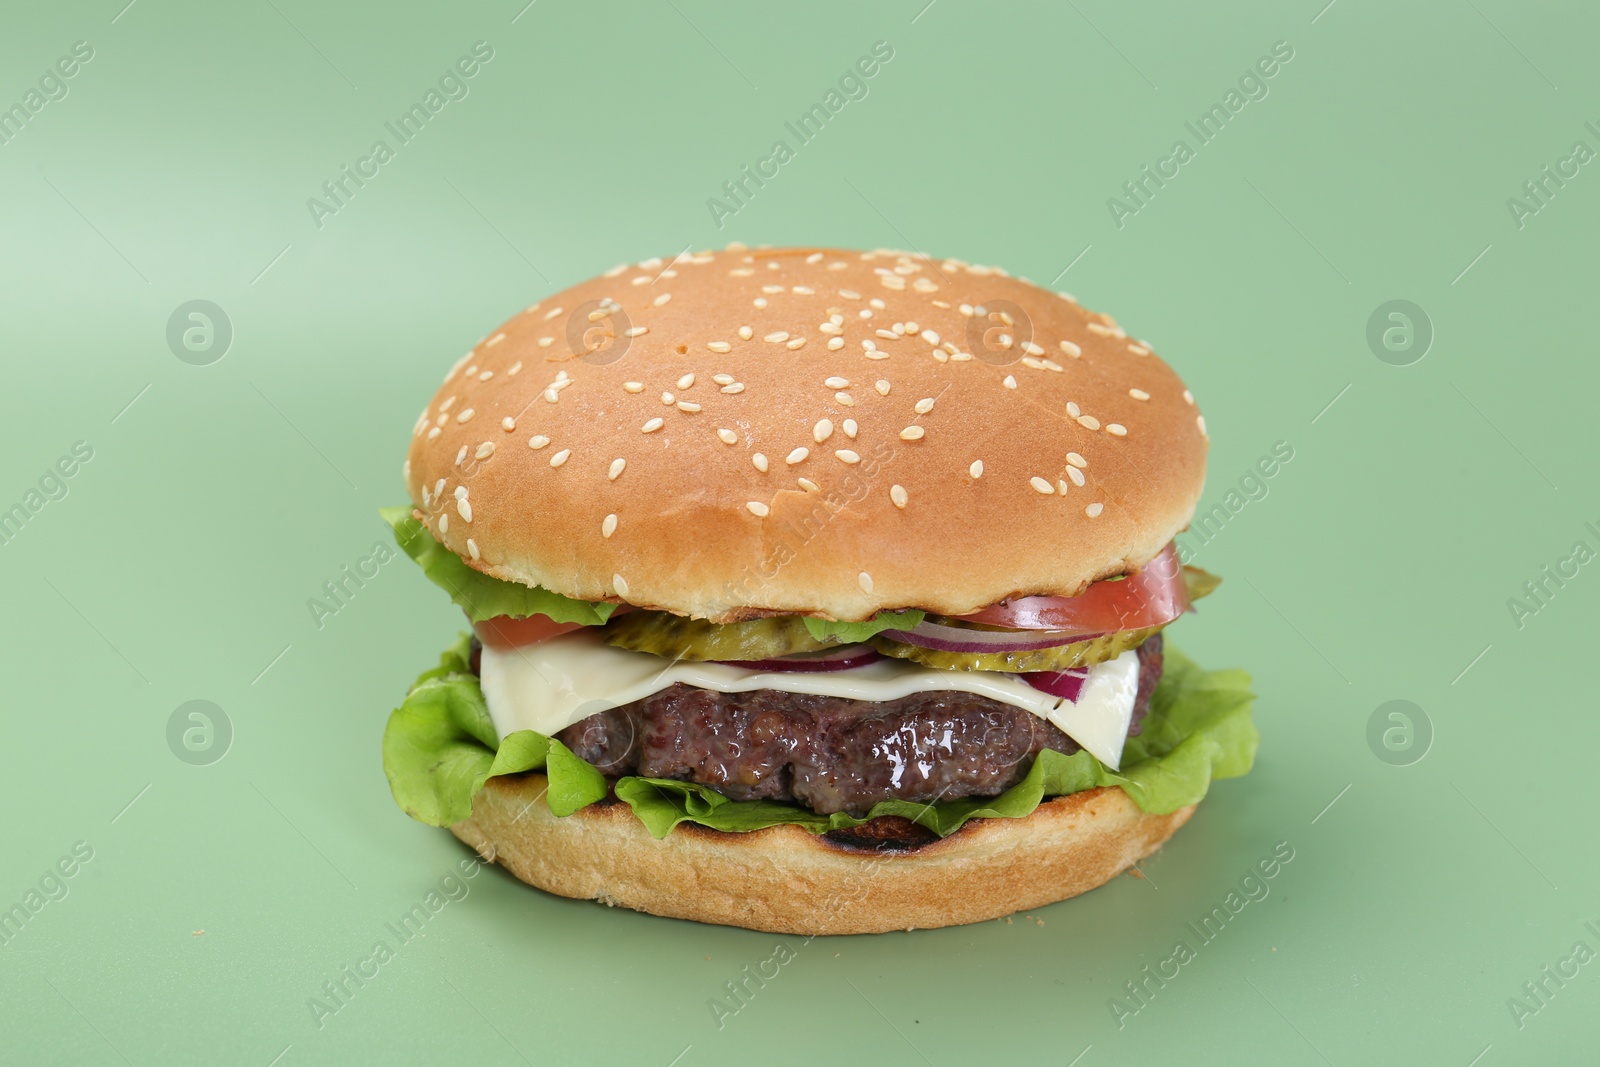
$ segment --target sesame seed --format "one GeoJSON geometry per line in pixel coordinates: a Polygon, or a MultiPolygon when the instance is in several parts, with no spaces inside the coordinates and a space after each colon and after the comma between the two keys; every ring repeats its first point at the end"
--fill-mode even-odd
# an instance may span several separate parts
{"type": "Polygon", "coordinates": [[[480,559],[480,553],[478,547],[472,538],[468,538],[466,542],[470,557],[475,561],[480,559]]]}
{"type": "Polygon", "coordinates": [[[820,492],[820,485],[807,478],[802,477],[797,479],[797,484],[804,490],[808,492],[820,492]]]}
{"type": "Polygon", "coordinates": [[[564,309],[560,307],[556,307],[547,312],[544,317],[544,321],[551,321],[564,312],[564,309]]]}
{"type": "Polygon", "coordinates": [[[831,420],[825,418],[820,420],[815,424],[813,432],[814,441],[819,444],[825,442],[832,434],[834,427],[831,420]]]}
{"type": "Polygon", "coordinates": [[[464,372],[464,376],[469,377],[477,373],[478,367],[475,363],[472,365],[467,367],[464,372]]]}
{"type": "Polygon", "coordinates": [[[919,326],[914,320],[909,320],[903,324],[903,331],[908,334],[914,335],[919,332],[919,326]]]}
{"type": "Polygon", "coordinates": [[[845,342],[842,337],[835,336],[830,338],[827,343],[828,350],[836,351],[842,348],[845,342]]]}
{"type": "Polygon", "coordinates": [[[630,338],[640,336],[649,332],[648,326],[638,326],[632,327],[624,331],[624,335],[630,338]]]}
{"type": "Polygon", "coordinates": [[[1064,367],[1058,363],[1048,358],[1041,358],[1040,362],[1045,369],[1056,372],[1064,372],[1064,367]]]}
{"type": "Polygon", "coordinates": [[[842,333],[842,326],[831,321],[829,322],[821,323],[818,328],[820,332],[831,335],[842,333]]]}
{"type": "Polygon", "coordinates": [[[544,435],[535,435],[530,438],[528,443],[530,447],[535,450],[542,449],[550,443],[550,438],[544,435]]]}
{"type": "Polygon", "coordinates": [[[474,416],[475,410],[471,408],[466,408],[457,415],[456,420],[458,424],[467,422],[474,416]]]}
{"type": "Polygon", "coordinates": [[[1067,414],[1074,419],[1078,418],[1082,411],[1075,402],[1069,401],[1066,406],[1067,414]]]}
{"type": "Polygon", "coordinates": [[[1034,357],[1028,356],[1023,356],[1021,362],[1026,366],[1032,369],[1039,370],[1047,369],[1043,361],[1034,357]]]}
{"type": "Polygon", "coordinates": [[[1042,494],[1051,495],[1055,493],[1055,487],[1049,482],[1043,478],[1038,476],[1033,476],[1030,481],[1033,488],[1042,494]]]}
{"type": "Polygon", "coordinates": [[[630,393],[638,393],[642,392],[644,387],[642,383],[634,381],[624,382],[624,390],[630,393]]]}
{"type": "Polygon", "coordinates": [[[863,591],[869,594],[873,592],[873,580],[869,573],[865,572],[860,572],[857,577],[857,584],[863,591]]]}
{"type": "Polygon", "coordinates": [[[539,338],[538,343],[539,347],[544,348],[550,347],[554,342],[554,338],[547,336],[539,338]]]}
{"type": "Polygon", "coordinates": [[[721,341],[708,342],[706,347],[713,352],[724,353],[730,352],[732,347],[730,343],[721,341]]]}
{"type": "Polygon", "coordinates": [[[608,473],[608,479],[613,481],[617,479],[624,470],[626,466],[626,460],[619,457],[611,463],[608,473]]]}
{"type": "Polygon", "coordinates": [[[921,331],[920,337],[931,345],[936,346],[940,344],[940,335],[934,331],[930,329],[921,331]]]}
{"type": "Polygon", "coordinates": [[[560,390],[551,387],[543,390],[543,396],[544,400],[550,403],[558,403],[560,390]]]}
{"type": "Polygon", "coordinates": [[[490,339],[485,343],[485,347],[493,346],[504,340],[506,335],[504,332],[498,332],[490,339]]]}
{"type": "Polygon", "coordinates": [[[969,473],[974,479],[982,477],[984,466],[982,460],[976,460],[969,466],[969,473]]]}
{"type": "Polygon", "coordinates": [[[1194,405],[1195,401],[1194,397],[1191,391],[1185,389],[1183,393],[1184,400],[1190,405],[1194,405]]]}
{"type": "Polygon", "coordinates": [[[442,433],[441,429],[437,427],[433,427],[428,431],[427,438],[430,441],[435,439],[442,433]]]}
{"type": "Polygon", "coordinates": [[[639,275],[631,278],[631,284],[638,286],[648,284],[651,280],[650,275],[639,275]]]}
{"type": "Polygon", "coordinates": [[[495,446],[492,442],[484,441],[477,449],[474,454],[476,459],[482,460],[490,457],[495,450],[495,446]]]}
{"type": "Polygon", "coordinates": [[[1080,487],[1085,486],[1085,477],[1079,468],[1075,466],[1070,466],[1066,468],[1066,472],[1070,480],[1076,485],[1080,487]]]}
{"type": "Polygon", "coordinates": [[[506,432],[510,432],[514,431],[516,427],[516,423],[514,417],[506,416],[501,421],[502,429],[506,432]]]}
{"type": "Polygon", "coordinates": [[[1208,436],[1206,428],[1205,420],[1203,415],[1197,415],[1196,420],[1197,426],[1203,436],[1208,436]]]}
{"type": "Polygon", "coordinates": [[[691,388],[695,381],[695,374],[691,371],[677,380],[677,387],[681,389],[691,388]]]}
{"type": "Polygon", "coordinates": [[[1130,344],[1127,349],[1131,354],[1142,356],[1148,355],[1152,352],[1149,348],[1138,344],[1130,344]]]}
{"type": "Polygon", "coordinates": [[[899,340],[903,335],[890,330],[883,329],[879,329],[875,331],[876,336],[888,340],[899,340]]]}
{"type": "Polygon", "coordinates": [[[804,461],[809,455],[809,449],[802,447],[797,447],[790,452],[786,458],[786,463],[792,465],[804,461]]]}
{"type": "Polygon", "coordinates": [[[458,487],[454,490],[453,497],[458,500],[465,500],[468,496],[468,487],[464,485],[458,487]]]}
{"type": "Polygon", "coordinates": [[[1133,388],[1128,391],[1131,398],[1142,401],[1148,401],[1150,398],[1150,394],[1142,389],[1133,388]]]}
{"type": "Polygon", "coordinates": [[[756,469],[765,474],[769,468],[767,457],[762,453],[757,452],[752,455],[752,462],[756,469]]]}
{"type": "Polygon", "coordinates": [[[436,483],[432,494],[436,497],[441,495],[446,484],[446,479],[440,478],[436,483]]]}
{"type": "Polygon", "coordinates": [[[734,383],[721,387],[720,392],[731,395],[740,393],[744,391],[745,387],[744,383],[734,382],[734,383]]]}
{"type": "Polygon", "coordinates": [[[753,514],[758,517],[766,517],[770,512],[770,508],[766,503],[759,501],[750,501],[746,503],[747,509],[753,514]]]}
{"type": "Polygon", "coordinates": [[[1103,511],[1103,504],[1100,502],[1095,502],[1088,505],[1085,509],[1085,514],[1091,518],[1097,518],[1103,511]]]}
{"type": "Polygon", "coordinates": [[[776,294],[784,292],[784,287],[780,285],[767,285],[762,287],[762,291],[769,294],[776,294]]]}
{"type": "Polygon", "coordinates": [[[1031,341],[1024,341],[1021,345],[1022,350],[1029,355],[1037,357],[1044,355],[1044,348],[1031,341]]]}
{"type": "Polygon", "coordinates": [[[905,508],[908,498],[905,488],[902,485],[896,484],[891,486],[890,493],[891,500],[897,508],[905,508]]]}
{"type": "Polygon", "coordinates": [[[664,405],[672,405],[676,399],[675,394],[668,392],[663,392],[661,395],[661,400],[664,405]]]}
{"type": "Polygon", "coordinates": [[[1006,388],[1015,390],[1018,386],[1015,377],[1011,375],[1007,375],[1003,380],[1003,384],[1006,388]]]}
{"type": "Polygon", "coordinates": [[[1069,452],[1066,456],[1067,462],[1074,467],[1082,468],[1087,466],[1087,462],[1082,455],[1076,452],[1069,452]]]}
{"type": "Polygon", "coordinates": [[[646,421],[641,428],[641,432],[646,433],[652,433],[661,428],[664,424],[664,420],[659,417],[655,417],[646,421]]]}
{"type": "Polygon", "coordinates": [[[458,513],[464,521],[470,522],[472,517],[472,508],[470,502],[464,497],[458,499],[456,503],[456,509],[458,513]]]}
{"type": "Polygon", "coordinates": [[[743,340],[750,340],[753,336],[753,330],[750,326],[746,325],[740,327],[738,331],[738,336],[743,340]]]}
{"type": "Polygon", "coordinates": [[[887,353],[875,350],[870,350],[863,353],[868,359],[880,360],[889,358],[887,353]]]}
{"type": "Polygon", "coordinates": [[[613,513],[606,516],[602,522],[601,527],[601,533],[604,538],[610,538],[617,528],[617,515],[613,513]]]}
{"type": "Polygon", "coordinates": [[[935,403],[935,399],[931,397],[919,399],[914,406],[914,410],[919,414],[925,414],[932,410],[935,403]]]}
{"type": "Polygon", "coordinates": [[[625,597],[628,595],[629,588],[628,584],[620,574],[614,574],[612,581],[614,590],[618,596],[625,597]]]}
{"type": "Polygon", "coordinates": [[[1100,336],[1115,336],[1119,331],[1100,323],[1092,321],[1086,324],[1089,331],[1100,336]]]}
{"type": "Polygon", "coordinates": [[[738,437],[736,433],[730,429],[724,428],[720,428],[716,431],[718,436],[725,444],[730,445],[737,443],[738,437]]]}
{"type": "Polygon", "coordinates": [[[671,300],[671,293],[660,293],[652,302],[653,306],[659,307],[664,305],[671,300]]]}
{"type": "Polygon", "coordinates": [[[1065,480],[1058,480],[1056,484],[1060,494],[1064,496],[1068,493],[1068,486],[1065,480]]]}
{"type": "Polygon", "coordinates": [[[1107,432],[1115,436],[1121,437],[1126,436],[1128,431],[1122,424],[1112,423],[1105,426],[1107,432]]]}
{"type": "Polygon", "coordinates": [[[724,373],[713,375],[712,381],[719,385],[725,385],[733,383],[735,380],[732,375],[724,373]]]}
{"type": "Polygon", "coordinates": [[[886,380],[878,380],[875,384],[875,390],[881,395],[885,396],[889,395],[891,388],[890,383],[886,380]]]}
{"type": "Polygon", "coordinates": [[[549,464],[553,467],[560,467],[566,462],[571,453],[571,449],[564,449],[551,456],[549,464]]]}
{"type": "Polygon", "coordinates": [[[835,398],[836,402],[844,406],[854,406],[855,402],[853,398],[849,393],[843,392],[835,393],[835,398]]]}
{"type": "Polygon", "coordinates": [[[791,335],[786,331],[777,331],[764,336],[763,340],[767,342],[776,343],[781,343],[787,341],[791,335]]]}
{"type": "Polygon", "coordinates": [[[834,454],[841,461],[847,464],[854,464],[859,463],[860,459],[859,454],[851,450],[836,450],[834,454]]]}
{"type": "Polygon", "coordinates": [[[448,512],[440,515],[438,520],[439,530],[442,535],[448,533],[449,519],[448,512]]]}
{"type": "Polygon", "coordinates": [[[459,450],[454,463],[458,466],[464,462],[467,452],[467,445],[462,445],[459,450]]]}
{"type": "Polygon", "coordinates": [[[839,295],[846,298],[846,299],[857,300],[861,299],[861,294],[853,290],[842,289],[838,291],[839,295]]]}
{"type": "Polygon", "coordinates": [[[854,419],[845,419],[841,427],[846,436],[853,440],[857,437],[858,429],[858,425],[854,419]]]}
{"type": "Polygon", "coordinates": [[[790,350],[797,350],[805,345],[806,341],[805,337],[801,336],[792,339],[785,343],[785,347],[790,350]]]}
{"type": "Polygon", "coordinates": [[[491,370],[485,370],[479,373],[478,378],[480,382],[487,381],[493,377],[494,372],[491,370]]]}
{"type": "Polygon", "coordinates": [[[1077,418],[1078,423],[1091,431],[1099,429],[1101,425],[1098,419],[1088,415],[1082,415],[1077,418]]]}
{"type": "Polygon", "coordinates": [[[767,300],[763,297],[758,297],[753,302],[754,306],[759,309],[765,309],[768,305],[767,300]]]}
{"type": "Polygon", "coordinates": [[[696,413],[703,409],[700,404],[687,401],[678,401],[676,407],[681,411],[688,413],[696,413]]]}
{"type": "Polygon", "coordinates": [[[1074,358],[1079,358],[1082,354],[1081,347],[1073,342],[1067,340],[1063,340],[1058,343],[1061,351],[1074,358]]]}
{"type": "Polygon", "coordinates": [[[851,381],[842,377],[834,376],[825,379],[824,384],[828,388],[837,390],[849,387],[851,381]]]}
{"type": "Polygon", "coordinates": [[[523,366],[523,362],[519,360],[512,365],[507,371],[508,376],[514,376],[519,373],[523,366]]]}
{"type": "Polygon", "coordinates": [[[923,427],[916,425],[911,425],[906,427],[900,432],[899,437],[904,440],[912,441],[921,439],[924,435],[925,431],[923,427]]]}

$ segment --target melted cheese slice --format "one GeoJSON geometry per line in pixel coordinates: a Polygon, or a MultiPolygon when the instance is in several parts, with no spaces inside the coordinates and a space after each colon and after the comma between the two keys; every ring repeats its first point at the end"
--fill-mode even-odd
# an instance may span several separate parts
{"type": "Polygon", "coordinates": [[[1139,662],[1133,650],[1090,668],[1076,703],[1037,690],[1017,676],[1001,672],[935,669],[888,657],[857,668],[828,672],[765,672],[718,663],[674,661],[605,644],[596,630],[587,628],[537,644],[508,649],[482,648],[481,683],[491,718],[500,738],[523,728],[551,735],[594,714],[644,698],[677,683],[727,693],[766,689],[867,701],[887,701],[924,691],[963,691],[1015,706],[1053,723],[1108,767],[1118,769],[1138,686],[1139,662]]]}

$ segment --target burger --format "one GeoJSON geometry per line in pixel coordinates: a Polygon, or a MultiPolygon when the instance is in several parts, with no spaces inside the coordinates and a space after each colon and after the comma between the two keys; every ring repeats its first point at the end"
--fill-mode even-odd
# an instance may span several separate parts
{"type": "Polygon", "coordinates": [[[1150,854],[1190,818],[1213,779],[1245,774],[1257,748],[1245,673],[1204,670],[1165,642],[1165,633],[1218,579],[1178,561],[1173,538],[1189,523],[1202,488],[1208,430],[1192,393],[1156,354],[1106,316],[991,267],[901,252],[739,247],[623,265],[521,310],[459,359],[414,425],[403,471],[411,505],[383,512],[404,552],[463,610],[471,626],[413,686],[389,720],[382,745],[386,774],[399,807],[547,892],[691,920],[797,934],[861,933],[971,923],[1058,901],[1101,885],[1150,854]]]}

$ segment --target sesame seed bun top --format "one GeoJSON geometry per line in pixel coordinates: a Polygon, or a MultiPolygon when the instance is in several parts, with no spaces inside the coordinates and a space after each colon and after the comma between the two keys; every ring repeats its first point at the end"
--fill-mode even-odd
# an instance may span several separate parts
{"type": "Polygon", "coordinates": [[[723,622],[782,611],[853,620],[903,606],[957,615],[1021,594],[1075,595],[1092,581],[1142,566],[1188,524],[1201,491],[1207,443],[1204,419],[1176,373],[1106,316],[994,269],[901,252],[733,248],[625,265],[541,301],[504,323],[458,362],[415,425],[405,470],[410,498],[433,535],[483,573],[584,599],[620,601],[723,622]]]}

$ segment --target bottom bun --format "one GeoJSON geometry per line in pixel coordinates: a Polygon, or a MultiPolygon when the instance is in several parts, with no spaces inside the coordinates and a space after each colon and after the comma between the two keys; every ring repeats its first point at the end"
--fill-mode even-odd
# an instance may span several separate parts
{"type": "Polygon", "coordinates": [[[1098,788],[1048,800],[1022,819],[974,819],[950,836],[917,844],[928,833],[900,819],[903,836],[872,839],[873,823],[838,840],[789,825],[733,834],[685,822],[661,840],[654,839],[625,803],[613,800],[591,805],[568,817],[556,817],[545,803],[546,777],[534,773],[490,778],[473,802],[473,815],[450,830],[490,862],[499,862],[524,882],[561,896],[594,900],[664,916],[798,935],[854,934],[951,926],[987,920],[1062,900],[1100,886],[1163,844],[1193,814],[1193,804],[1166,815],[1144,813],[1119,788],[1098,788]]]}

